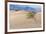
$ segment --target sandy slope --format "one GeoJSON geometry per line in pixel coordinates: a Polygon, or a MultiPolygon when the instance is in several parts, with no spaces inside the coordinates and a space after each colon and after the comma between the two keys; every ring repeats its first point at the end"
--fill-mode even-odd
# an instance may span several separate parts
{"type": "Polygon", "coordinates": [[[16,12],[10,12],[9,15],[9,19],[10,23],[9,21],[10,25],[11,30],[12,29],[15,28],[13,29],[24,28],[37,28],[41,27],[41,16],[40,12],[36,14],[35,14],[34,18],[32,18],[28,19],[26,15],[28,12],[23,11],[20,11],[16,12]]]}

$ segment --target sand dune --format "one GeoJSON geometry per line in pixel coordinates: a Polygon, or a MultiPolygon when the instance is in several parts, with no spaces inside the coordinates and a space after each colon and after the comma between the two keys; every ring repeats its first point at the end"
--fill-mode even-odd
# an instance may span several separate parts
{"type": "Polygon", "coordinates": [[[12,12],[10,10],[9,15],[9,19],[10,27],[11,29],[15,29],[26,28],[37,28],[41,27],[41,16],[40,12],[36,13],[34,17],[35,18],[32,18],[28,19],[26,15],[26,14],[30,12],[23,11],[19,11],[15,12],[16,11],[12,12]]]}

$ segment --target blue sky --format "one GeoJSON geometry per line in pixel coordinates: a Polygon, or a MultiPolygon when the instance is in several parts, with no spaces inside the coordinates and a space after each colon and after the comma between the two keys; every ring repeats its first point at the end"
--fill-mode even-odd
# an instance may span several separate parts
{"type": "Polygon", "coordinates": [[[41,6],[37,5],[18,5],[10,4],[10,10],[24,10],[31,11],[35,11],[36,12],[41,11],[41,6]]]}

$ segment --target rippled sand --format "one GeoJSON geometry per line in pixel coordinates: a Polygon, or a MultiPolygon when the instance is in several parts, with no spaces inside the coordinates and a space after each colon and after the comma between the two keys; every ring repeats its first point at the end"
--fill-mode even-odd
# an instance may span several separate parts
{"type": "Polygon", "coordinates": [[[26,15],[28,12],[23,11],[19,11],[15,12],[16,11],[12,12],[10,10],[9,15],[9,19],[10,29],[15,29],[28,28],[40,28],[41,26],[41,13],[39,12],[35,14],[34,18],[32,18],[28,19],[26,15]]]}

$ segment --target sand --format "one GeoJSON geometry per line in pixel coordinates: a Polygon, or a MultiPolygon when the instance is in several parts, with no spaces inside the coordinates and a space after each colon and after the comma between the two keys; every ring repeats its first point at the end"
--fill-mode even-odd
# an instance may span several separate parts
{"type": "Polygon", "coordinates": [[[15,12],[10,11],[9,14],[9,19],[10,29],[18,29],[31,28],[40,28],[41,26],[41,13],[39,12],[35,14],[34,18],[30,18],[28,19],[26,15],[28,12],[24,11],[16,11],[18,12],[14,11],[15,12]]]}

